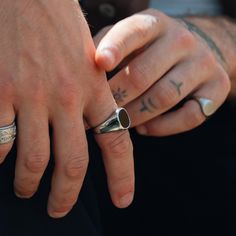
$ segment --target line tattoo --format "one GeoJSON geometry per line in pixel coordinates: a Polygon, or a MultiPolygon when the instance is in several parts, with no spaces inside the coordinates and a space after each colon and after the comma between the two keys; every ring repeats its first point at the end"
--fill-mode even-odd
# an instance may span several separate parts
{"type": "Polygon", "coordinates": [[[183,18],[182,17],[182,20],[185,24],[187,27],[189,31],[197,33],[208,45],[212,51],[213,51],[219,60],[224,63],[225,65],[226,61],[224,57],[223,54],[217,45],[211,38],[211,37],[204,32],[197,26],[191,22],[183,18]]]}
{"type": "Polygon", "coordinates": [[[155,111],[153,110],[157,110],[157,108],[152,101],[151,98],[149,98],[145,101],[144,99],[141,100],[141,104],[142,106],[140,110],[140,112],[147,112],[151,113],[155,111]]]}
{"type": "Polygon", "coordinates": [[[179,83],[172,80],[170,80],[170,82],[173,86],[174,84],[174,88],[175,87],[177,91],[179,96],[181,96],[181,87],[183,86],[183,82],[179,82],[179,83]]]}
{"type": "Polygon", "coordinates": [[[112,90],[113,95],[114,99],[118,102],[124,102],[124,100],[128,95],[127,96],[127,91],[125,90],[121,90],[123,89],[119,88],[115,91],[116,90],[112,90]]]}

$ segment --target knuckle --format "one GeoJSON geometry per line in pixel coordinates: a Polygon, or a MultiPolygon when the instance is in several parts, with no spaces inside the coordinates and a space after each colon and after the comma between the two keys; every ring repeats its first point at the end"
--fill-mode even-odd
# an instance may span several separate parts
{"type": "Polygon", "coordinates": [[[30,177],[22,177],[17,180],[16,179],[15,188],[17,193],[22,196],[31,196],[36,190],[39,183],[38,179],[37,179],[30,177]]]}
{"type": "MultiPolygon", "coordinates": [[[[28,97],[26,99],[30,96],[31,101],[35,104],[42,104],[44,102],[45,104],[46,94],[46,88],[45,83],[41,80],[40,79],[32,81],[32,78],[31,80],[32,82],[31,83],[27,85],[27,93],[24,95],[28,97]]],[[[22,90],[25,90],[26,87],[23,86],[20,91],[22,94],[22,90]]],[[[27,81],[31,81],[29,80],[31,79],[27,79],[27,81]]]]}
{"type": "Polygon", "coordinates": [[[117,61],[120,61],[125,58],[124,57],[126,53],[126,52],[129,48],[128,44],[126,40],[119,40],[119,42],[118,40],[114,46],[110,46],[109,48],[112,52],[117,61]]]}
{"type": "Polygon", "coordinates": [[[149,15],[134,15],[132,20],[133,20],[135,26],[133,30],[134,35],[139,38],[146,38],[149,34],[150,31],[151,33],[156,26],[157,28],[158,19],[156,17],[149,15]],[[139,22],[139,24],[136,23],[139,22]]]}
{"type": "Polygon", "coordinates": [[[67,195],[56,199],[56,201],[54,203],[55,207],[57,210],[57,212],[65,212],[71,208],[75,203],[77,200],[77,196],[72,195],[68,195],[68,191],[67,194],[67,195]]]}
{"type": "Polygon", "coordinates": [[[30,172],[35,173],[40,173],[44,171],[48,163],[48,159],[49,159],[47,155],[43,154],[33,154],[31,155],[30,155],[26,158],[25,165],[30,172]]]}
{"type": "MultiPolygon", "coordinates": [[[[125,132],[123,132],[116,138],[108,143],[107,147],[110,152],[114,154],[124,154],[129,152],[132,151],[132,144],[130,139],[129,134],[126,130],[125,132]]],[[[118,157],[122,157],[122,155],[115,155],[118,157]]]]}
{"type": "Polygon", "coordinates": [[[184,28],[181,29],[180,28],[175,36],[175,43],[176,47],[182,49],[186,49],[184,50],[194,48],[196,44],[196,40],[194,35],[188,30],[184,28]]]}
{"type": "Polygon", "coordinates": [[[215,72],[214,71],[217,67],[215,66],[219,63],[216,60],[215,55],[214,57],[213,53],[208,50],[205,50],[203,54],[200,59],[200,67],[202,71],[207,71],[209,73],[215,72]]]}
{"type": "Polygon", "coordinates": [[[82,90],[78,89],[78,88],[75,83],[74,83],[70,81],[63,81],[58,87],[56,91],[56,96],[57,100],[60,105],[61,106],[68,109],[70,108],[74,109],[78,104],[79,100],[81,100],[82,94],[82,90]]]}
{"type": "Polygon", "coordinates": [[[147,71],[148,71],[147,65],[138,63],[131,63],[129,67],[129,71],[130,75],[129,77],[129,81],[137,92],[143,92],[149,85],[149,80],[147,71]]]}
{"type": "Polygon", "coordinates": [[[149,8],[151,9],[148,9],[149,14],[155,16],[158,21],[162,19],[163,20],[165,20],[167,16],[163,12],[158,10],[154,8],[149,8]]]}
{"type": "Polygon", "coordinates": [[[88,157],[85,155],[82,156],[78,154],[76,154],[69,158],[66,164],[65,165],[65,172],[68,177],[72,178],[81,179],[84,177],[88,164],[88,157]]]}

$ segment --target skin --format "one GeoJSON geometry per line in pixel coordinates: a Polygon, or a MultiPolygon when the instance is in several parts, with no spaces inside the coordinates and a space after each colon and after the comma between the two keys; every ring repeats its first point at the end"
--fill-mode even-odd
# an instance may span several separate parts
{"type": "MultiPolygon", "coordinates": [[[[198,126],[206,120],[197,102],[190,97],[195,96],[214,100],[215,111],[219,108],[229,95],[231,83],[235,84],[236,76],[236,25],[228,19],[221,17],[216,18],[192,17],[178,19],[169,17],[158,10],[148,9],[125,19],[110,27],[105,28],[94,38],[97,46],[96,57],[96,62],[99,67],[107,71],[111,71],[118,67],[119,71],[109,82],[112,91],[121,91],[117,101],[119,105],[125,106],[131,116],[132,124],[140,134],[152,136],[165,136],[188,131],[198,126]],[[179,107],[175,106],[185,99],[185,103],[179,107]]],[[[233,88],[230,97],[236,92],[233,88]]]]}
{"type": "MultiPolygon", "coordinates": [[[[19,1],[13,0],[0,0],[0,33],[1,37],[0,42],[0,127],[7,125],[17,119],[17,156],[14,186],[16,195],[22,198],[30,198],[36,192],[42,176],[48,163],[50,154],[50,139],[53,144],[55,164],[48,204],[48,212],[51,217],[57,218],[65,216],[71,209],[77,200],[87,168],[89,158],[84,123],[84,119],[91,127],[95,127],[109,117],[117,107],[105,77],[104,71],[98,68],[94,63],[95,47],[87,25],[78,3],[72,0],[59,1],[55,0],[23,0],[19,1]],[[53,128],[52,139],[49,136],[49,125],[53,128]]],[[[116,206],[121,208],[126,207],[132,202],[134,191],[134,178],[132,144],[127,130],[103,135],[97,135],[96,139],[102,152],[107,173],[109,188],[112,200],[116,206]]],[[[2,163],[13,144],[0,145],[0,159],[2,163]]]]}

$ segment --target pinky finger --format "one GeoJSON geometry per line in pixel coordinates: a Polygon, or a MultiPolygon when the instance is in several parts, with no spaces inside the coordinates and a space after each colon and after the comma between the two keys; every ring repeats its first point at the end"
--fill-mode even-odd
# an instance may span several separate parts
{"type": "MultiPolygon", "coordinates": [[[[199,126],[205,121],[207,117],[203,113],[199,104],[196,100],[190,99],[179,109],[176,111],[169,112],[161,116],[155,118],[141,126],[138,126],[136,129],[138,133],[142,135],[153,136],[165,136],[172,135],[188,131],[193,129],[199,126]]],[[[230,88],[229,84],[221,83],[221,80],[215,80],[205,85],[193,94],[194,97],[205,98],[214,101],[215,111],[222,105],[226,98],[230,88]]]]}

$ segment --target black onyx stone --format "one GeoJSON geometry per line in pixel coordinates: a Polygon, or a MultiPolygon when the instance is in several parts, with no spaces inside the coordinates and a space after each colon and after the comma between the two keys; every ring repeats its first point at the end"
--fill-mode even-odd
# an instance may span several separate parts
{"type": "Polygon", "coordinates": [[[119,112],[119,118],[120,122],[123,127],[123,128],[127,129],[125,128],[129,128],[130,124],[130,119],[125,109],[121,109],[119,112]]]}

